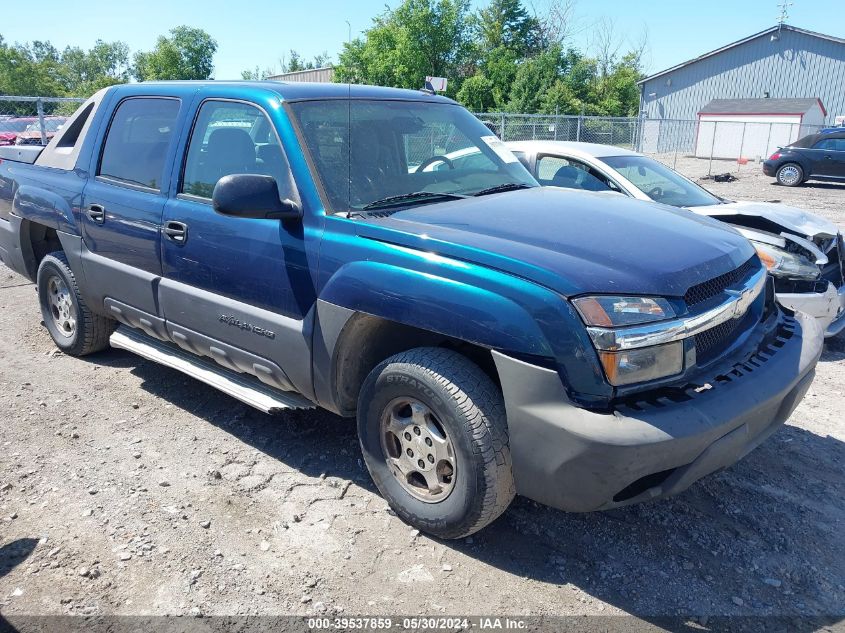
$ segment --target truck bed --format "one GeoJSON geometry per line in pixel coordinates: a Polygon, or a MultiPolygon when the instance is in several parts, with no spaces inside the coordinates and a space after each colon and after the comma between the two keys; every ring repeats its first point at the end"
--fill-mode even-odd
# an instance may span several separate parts
{"type": "Polygon", "coordinates": [[[12,146],[0,147],[0,160],[6,160],[30,164],[34,164],[42,152],[44,148],[43,146],[24,146],[12,146]]]}

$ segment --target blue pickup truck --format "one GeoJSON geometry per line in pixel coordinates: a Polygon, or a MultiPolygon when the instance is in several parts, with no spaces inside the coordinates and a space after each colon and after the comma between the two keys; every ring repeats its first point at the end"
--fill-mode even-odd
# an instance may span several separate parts
{"type": "Polygon", "coordinates": [[[478,531],[504,511],[516,493],[570,512],[599,510],[678,493],[703,476],[733,464],[775,431],[790,416],[811,383],[824,339],[814,320],[778,307],[765,269],[747,240],[717,221],[623,197],[540,187],[516,158],[481,122],[451,100],[421,92],[361,86],[217,81],[132,84],[104,89],[85,102],[46,148],[14,147],[0,152],[0,257],[7,266],[36,283],[44,324],[61,351],[78,356],[115,346],[186,373],[268,413],[316,405],[357,421],[363,458],[379,490],[404,521],[442,538],[456,538],[478,531]],[[447,157],[465,149],[475,156],[457,165],[447,157]]]}

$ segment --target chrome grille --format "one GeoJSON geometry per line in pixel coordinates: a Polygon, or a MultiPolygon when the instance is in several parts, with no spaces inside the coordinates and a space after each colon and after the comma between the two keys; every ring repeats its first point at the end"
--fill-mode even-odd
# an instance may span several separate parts
{"type": "Polygon", "coordinates": [[[739,267],[729,272],[691,287],[684,296],[684,300],[689,308],[707,301],[721,294],[728,288],[737,285],[748,277],[759,265],[757,258],[758,257],[754,256],[739,267]]]}

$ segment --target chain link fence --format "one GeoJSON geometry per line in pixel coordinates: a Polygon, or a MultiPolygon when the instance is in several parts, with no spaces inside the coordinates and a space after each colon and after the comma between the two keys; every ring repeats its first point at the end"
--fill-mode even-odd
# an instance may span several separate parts
{"type": "MultiPolygon", "coordinates": [[[[648,119],[633,117],[608,117],[499,113],[478,113],[478,117],[503,141],[532,140],[578,141],[611,145],[647,154],[675,168],[679,157],[708,160],[708,175],[712,172],[714,161],[730,161],[736,170],[748,162],[759,162],[781,147],[807,135],[817,133],[821,127],[796,123],[783,123],[648,119]]],[[[84,99],[22,96],[0,96],[0,145],[46,145],[84,99]]],[[[408,141],[423,155],[432,155],[427,146],[435,144],[443,145],[444,138],[413,138],[408,141]]],[[[716,165],[720,171],[726,170],[723,163],[716,165]]]]}
{"type": "Polygon", "coordinates": [[[61,128],[67,119],[85,99],[78,98],[63,98],[16,96],[0,96],[0,146],[9,145],[46,145],[61,128]]]}
{"type": "MultiPolygon", "coordinates": [[[[823,127],[796,123],[641,119],[634,117],[600,117],[569,115],[548,115],[497,113],[480,113],[475,115],[504,141],[547,140],[589,142],[616,146],[649,155],[675,168],[679,157],[696,158],[709,161],[708,176],[713,171],[713,161],[730,161],[736,170],[749,162],[760,162],[778,149],[808,135],[816,133],[823,127]]],[[[719,171],[725,171],[725,164],[718,164],[719,171]]]]}

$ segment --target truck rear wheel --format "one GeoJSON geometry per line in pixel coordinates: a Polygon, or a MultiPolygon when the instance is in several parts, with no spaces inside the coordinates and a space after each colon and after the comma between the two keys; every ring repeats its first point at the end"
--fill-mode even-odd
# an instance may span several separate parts
{"type": "Polygon", "coordinates": [[[110,319],[91,312],[80,295],[75,276],[68,263],[64,253],[57,251],[44,256],[37,272],[37,287],[40,307],[45,325],[58,348],[68,355],[81,356],[102,350],[108,346],[109,337],[116,327],[116,322],[110,319]]]}
{"type": "Polygon", "coordinates": [[[418,348],[389,357],[370,373],[361,389],[357,415],[359,436],[365,462],[378,489],[396,513],[414,527],[441,538],[459,538],[476,532],[497,518],[509,505],[515,495],[504,403],[500,391],[484,372],[465,357],[450,350],[438,348],[418,348]]]}

